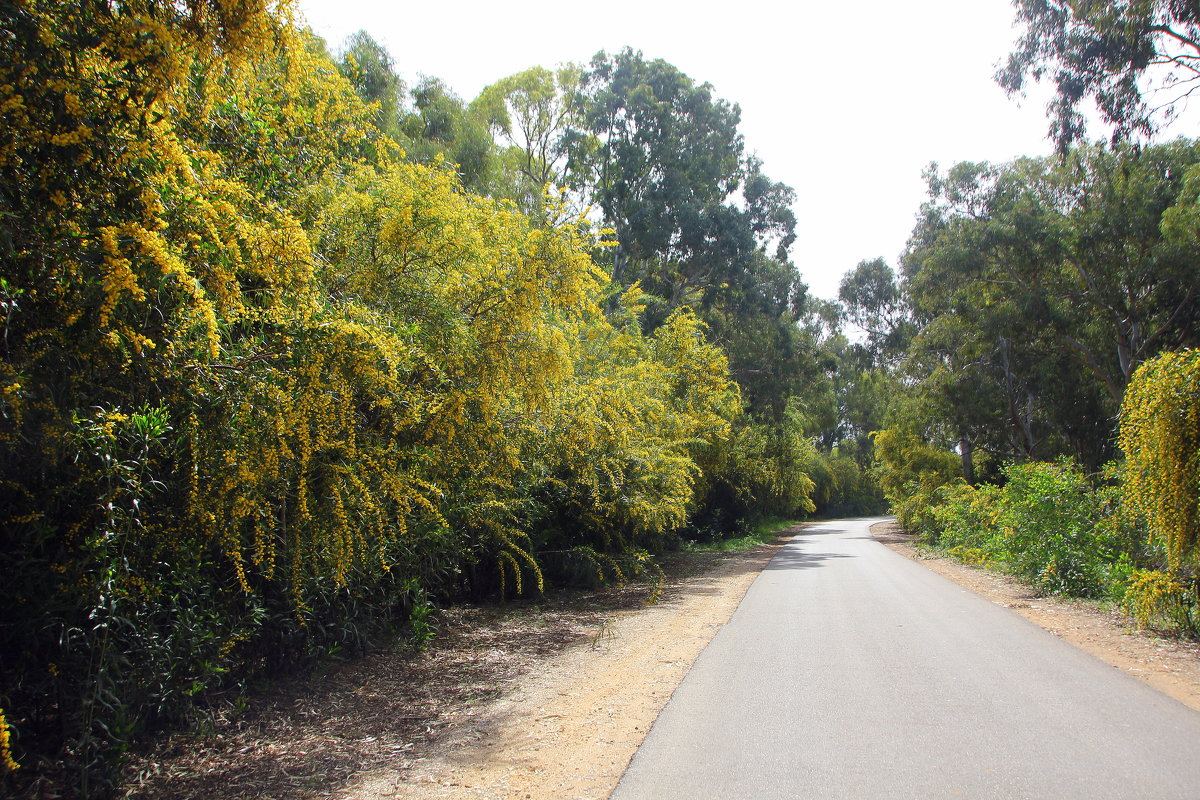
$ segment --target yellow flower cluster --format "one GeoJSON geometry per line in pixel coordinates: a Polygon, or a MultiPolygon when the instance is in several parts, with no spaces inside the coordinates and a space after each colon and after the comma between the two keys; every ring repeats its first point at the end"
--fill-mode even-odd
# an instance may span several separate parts
{"type": "Polygon", "coordinates": [[[0,707],[0,767],[5,771],[15,771],[21,767],[14,759],[11,752],[10,729],[4,714],[4,710],[0,707]]]}
{"type": "Polygon", "coordinates": [[[1126,588],[1124,600],[1125,607],[1138,622],[1139,626],[1176,622],[1188,606],[1188,599],[1186,589],[1175,576],[1158,570],[1135,570],[1126,588]]]}
{"type": "MultiPolygon", "coordinates": [[[[130,470],[146,469],[167,498],[122,531],[128,570],[109,599],[152,606],[174,589],[136,571],[136,564],[219,563],[246,593],[289,588],[301,617],[307,592],[371,581],[400,565],[404,583],[482,563],[498,570],[503,592],[544,588],[545,515],[569,517],[568,542],[608,577],[649,568],[641,556],[619,563],[610,552],[638,553],[639,541],[682,525],[694,501],[701,460],[728,446],[741,402],[724,358],[691,312],[678,312],[653,336],[642,335],[638,318],[644,298],[631,289],[612,321],[600,308],[607,279],[588,256],[598,239],[583,219],[564,216],[553,227],[464,190],[451,163],[403,164],[399,148],[372,128],[372,114],[312,39],[287,23],[286,8],[259,0],[131,1],[105,7],[104,15],[52,0],[26,0],[21,14],[46,56],[0,66],[0,177],[29,197],[28,224],[15,225],[3,291],[19,305],[0,366],[0,445],[45,441],[45,462],[57,470],[80,450],[82,420],[106,456],[127,445],[130,470]],[[100,404],[113,410],[151,405],[162,412],[171,440],[143,450],[128,444],[138,414],[86,412],[100,404]],[[75,53],[62,47],[66,40],[93,43],[75,53]]],[[[88,545],[108,536],[80,496],[114,496],[101,469],[88,472],[85,456],[68,465],[56,518],[30,535],[56,528],[73,559],[49,568],[58,587],[85,608],[99,594],[88,545]]],[[[29,531],[51,505],[18,486],[0,485],[17,503],[3,522],[29,531]]],[[[232,625],[213,648],[225,659],[253,632],[232,625]]],[[[7,728],[0,717],[0,756],[8,759],[7,728]]]]}
{"type": "Polygon", "coordinates": [[[1200,535],[1200,349],[1165,353],[1141,365],[1135,372],[1126,390],[1122,405],[1118,443],[1127,461],[1122,493],[1127,507],[1144,519],[1152,532],[1166,546],[1171,570],[1195,569],[1200,562],[1200,550],[1197,546],[1200,535]]]}

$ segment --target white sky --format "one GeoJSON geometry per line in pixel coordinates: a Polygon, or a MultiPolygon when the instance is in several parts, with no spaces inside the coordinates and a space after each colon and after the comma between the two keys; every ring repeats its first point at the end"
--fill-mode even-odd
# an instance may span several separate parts
{"type": "Polygon", "coordinates": [[[932,160],[945,167],[962,160],[1006,161],[1021,155],[1047,155],[1044,95],[1019,103],[1006,97],[991,77],[1017,37],[1010,0],[865,0],[852,5],[774,0],[663,2],[659,0],[607,0],[601,3],[524,0],[518,4],[474,0],[440,3],[389,0],[299,0],[300,13],[335,53],[347,35],[363,28],[392,52],[398,72],[411,83],[420,73],[439,77],[468,102],[488,83],[532,66],[587,61],[601,48],[611,53],[627,45],[673,64],[698,82],[711,82],[717,95],[740,106],[747,152],[758,152],[768,176],[791,185],[797,192],[798,239],[791,254],[814,295],[835,298],[840,277],[862,260],[883,256],[895,268],[926,192],[920,171],[932,160]]]}

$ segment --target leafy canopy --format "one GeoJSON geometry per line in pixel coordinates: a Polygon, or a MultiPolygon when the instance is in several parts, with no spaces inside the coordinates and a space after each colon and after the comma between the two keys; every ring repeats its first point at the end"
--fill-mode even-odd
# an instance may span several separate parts
{"type": "Polygon", "coordinates": [[[1086,120],[1080,105],[1088,98],[1094,100],[1103,120],[1114,127],[1114,140],[1151,136],[1162,123],[1173,118],[1200,83],[1200,6],[1192,0],[1015,0],[1017,23],[1025,28],[1023,35],[1004,67],[997,74],[997,80],[1011,94],[1020,93],[1030,79],[1052,81],[1056,95],[1048,106],[1049,133],[1061,153],[1085,138],[1086,120]]]}

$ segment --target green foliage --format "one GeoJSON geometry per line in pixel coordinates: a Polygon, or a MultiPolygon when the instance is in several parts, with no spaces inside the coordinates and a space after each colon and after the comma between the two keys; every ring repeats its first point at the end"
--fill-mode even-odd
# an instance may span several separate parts
{"type": "Polygon", "coordinates": [[[1068,454],[1093,469],[1112,457],[1111,423],[1134,368],[1163,349],[1195,343],[1199,281],[1194,266],[1200,244],[1190,220],[1194,196],[1183,179],[1199,158],[1194,142],[1180,141],[1145,148],[1082,146],[1061,159],[1022,159],[1003,165],[960,163],[945,173],[930,171],[931,201],[925,205],[903,262],[904,292],[921,325],[903,369],[912,379],[911,394],[920,426],[938,425],[949,437],[1006,460],[1046,459],[1068,454]]]}
{"type": "Polygon", "coordinates": [[[412,89],[413,110],[401,117],[399,124],[403,144],[409,157],[421,163],[429,163],[440,156],[456,164],[464,185],[475,191],[482,191],[487,185],[492,167],[492,142],[485,123],[472,113],[466,104],[439,79],[426,76],[412,89]]]}
{"type": "Polygon", "coordinates": [[[581,124],[562,136],[572,188],[587,193],[615,234],[616,246],[611,249],[612,280],[625,286],[638,282],[647,293],[661,301],[646,320],[651,328],[680,306],[692,306],[723,337],[739,327],[722,319],[719,311],[732,312],[739,322],[758,315],[777,320],[803,291],[797,272],[785,259],[794,237],[795,218],[789,207],[795,195],[791,189],[764,176],[758,159],[744,159],[739,109],[713,95],[712,86],[698,83],[663,60],[649,61],[629,48],[612,56],[600,52],[581,76],[576,101],[581,124]]]}
{"type": "Polygon", "coordinates": [[[534,67],[500,80],[484,88],[470,106],[470,111],[500,137],[502,149],[498,156],[499,180],[493,184],[493,194],[511,198],[531,214],[545,212],[544,197],[548,185],[563,189],[568,185],[566,139],[570,131],[577,128],[579,111],[577,100],[581,71],[577,65],[566,65],[552,71],[543,67],[534,67]]]}
{"type": "Polygon", "coordinates": [[[646,61],[641,54],[627,49],[615,55],[598,54],[581,80],[585,129],[571,135],[569,145],[573,170],[580,184],[591,186],[607,223],[617,231],[613,279],[624,284],[648,277],[629,270],[652,267],[656,256],[689,263],[704,255],[704,233],[724,197],[736,187],[743,146],[737,129],[740,113],[727,103],[713,97],[711,86],[696,83],[664,60],[646,61]]]}
{"type": "MultiPolygon", "coordinates": [[[[1196,514],[1194,457],[1200,438],[1189,412],[1191,352],[1160,354],[1196,343],[1197,296],[1196,144],[1182,140],[1148,147],[1084,145],[1053,159],[1022,159],[1003,165],[961,163],[944,172],[930,168],[930,194],[903,260],[903,293],[917,325],[888,412],[888,419],[957,444],[968,480],[989,479],[997,485],[926,487],[903,473],[879,475],[904,521],[965,560],[1002,566],[1048,592],[1121,597],[1135,616],[1187,628],[1194,607],[1196,514]],[[1125,467],[1100,480],[1088,479],[1076,462],[1095,470],[1114,454],[1112,422],[1119,406],[1125,467]],[[1045,463],[1045,459],[1064,456],[1079,460],[1045,463]],[[994,464],[1016,462],[997,474],[994,464]]],[[[1057,47],[1075,35],[1092,36],[1075,16],[1109,27],[1112,47],[1137,30],[1111,28],[1121,16],[1165,13],[1158,3],[1105,15],[1098,5],[1021,4],[1023,15],[1044,16],[1023,47],[1057,47]],[[1034,41],[1055,26],[1068,39],[1034,41]]],[[[847,299],[869,308],[887,297],[886,282],[861,274],[847,299]],[[861,301],[862,284],[882,286],[861,301]]],[[[1058,59],[1063,52],[1025,50],[1023,57],[1058,59]]],[[[1086,82],[1074,85],[1079,93],[1111,90],[1086,82]]],[[[1069,134],[1071,105],[1058,122],[1069,134]]],[[[876,453],[893,445],[876,438],[876,453]]],[[[1099,50],[1073,58],[1104,58],[1099,50]]]]}
{"type": "Polygon", "coordinates": [[[1056,89],[1055,98],[1049,103],[1050,134],[1061,152],[1085,137],[1085,118],[1079,107],[1086,97],[1094,100],[1103,120],[1114,126],[1114,138],[1124,139],[1153,133],[1162,119],[1170,120],[1190,93],[1196,76],[1192,65],[1200,54],[1200,12],[1193,3],[1162,0],[1120,3],[1056,0],[1016,0],[1017,21],[1025,31],[996,80],[1011,94],[1021,93],[1031,77],[1035,82],[1049,77],[1056,89]],[[1152,106],[1145,98],[1165,91],[1174,101],[1152,106]]]}
{"type": "Polygon", "coordinates": [[[1032,464],[1009,467],[1001,505],[1001,525],[1005,538],[1006,562],[1015,573],[1047,592],[1080,595],[1099,594],[1104,586],[1105,567],[1116,555],[1104,537],[1103,507],[1084,475],[1072,464],[1060,462],[1056,464],[1032,464]]]}
{"type": "Polygon", "coordinates": [[[847,318],[866,334],[866,346],[877,363],[892,363],[905,350],[915,332],[908,308],[894,272],[882,258],[860,262],[855,269],[845,275],[839,286],[839,298],[847,318]]]}
{"type": "Polygon", "coordinates": [[[405,93],[404,83],[394,69],[394,61],[385,48],[365,31],[361,30],[348,37],[337,64],[338,70],[347,80],[363,101],[375,107],[374,123],[376,127],[394,138],[399,138],[400,109],[405,93]]]}
{"type": "Polygon", "coordinates": [[[1108,482],[1093,482],[1072,462],[1016,464],[1004,470],[1004,485],[960,486],[946,493],[933,512],[939,529],[938,546],[969,562],[995,565],[1031,583],[1044,593],[1091,597],[1121,595],[1132,561],[1138,554],[1118,508],[1115,489],[1108,482]]]}

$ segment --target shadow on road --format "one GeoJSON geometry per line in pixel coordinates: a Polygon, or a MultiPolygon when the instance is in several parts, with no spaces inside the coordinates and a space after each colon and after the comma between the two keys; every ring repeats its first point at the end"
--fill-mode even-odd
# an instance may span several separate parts
{"type": "Polygon", "coordinates": [[[780,551],[770,563],[765,567],[763,571],[776,570],[811,569],[823,566],[825,561],[846,558],[853,558],[857,556],[839,553],[824,553],[808,552],[789,546],[780,551]]]}

